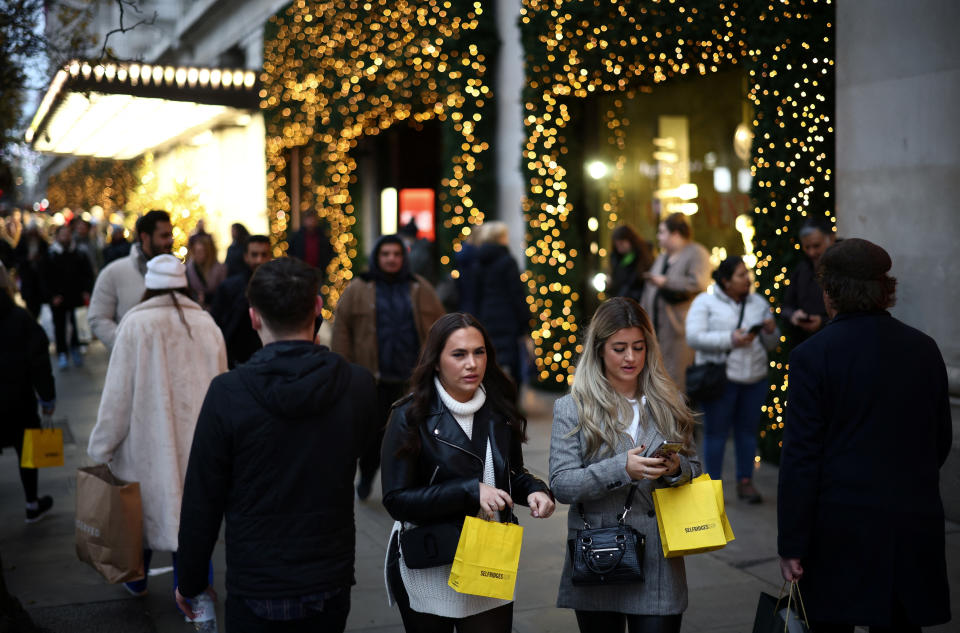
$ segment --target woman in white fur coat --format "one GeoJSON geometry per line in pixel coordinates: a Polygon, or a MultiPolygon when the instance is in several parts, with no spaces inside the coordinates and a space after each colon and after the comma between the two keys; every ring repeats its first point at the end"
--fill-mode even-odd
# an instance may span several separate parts
{"type": "MultiPolygon", "coordinates": [[[[107,372],[96,424],[89,439],[88,453],[96,462],[109,464],[111,471],[121,479],[139,482],[142,499],[146,572],[153,550],[173,552],[175,569],[180,510],[185,475],[196,422],[209,385],[214,377],[227,370],[225,343],[220,330],[210,315],[188,297],[185,266],[174,256],[165,254],[149,259],[145,280],[146,290],[142,301],[125,314],[119,326],[107,372]]],[[[141,595],[147,591],[145,579],[124,585],[132,594],[141,595]]]]}

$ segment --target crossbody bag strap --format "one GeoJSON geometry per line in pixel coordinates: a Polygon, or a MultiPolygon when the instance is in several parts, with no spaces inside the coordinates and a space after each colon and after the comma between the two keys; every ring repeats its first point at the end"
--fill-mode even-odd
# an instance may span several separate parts
{"type": "MultiPolygon", "coordinates": [[[[618,518],[618,523],[622,525],[626,516],[632,508],[632,500],[637,488],[637,484],[631,484],[629,492],[624,504],[624,509],[618,518]]],[[[585,529],[591,529],[590,524],[586,521],[584,507],[582,502],[578,502],[577,509],[581,519],[584,523],[585,529]]]]}
{"type": "MultiPolygon", "coordinates": [[[[737,325],[735,329],[740,329],[744,318],[745,310],[747,299],[746,297],[741,305],[737,325]]],[[[732,350],[728,350],[724,353],[728,357],[732,350]]]]}

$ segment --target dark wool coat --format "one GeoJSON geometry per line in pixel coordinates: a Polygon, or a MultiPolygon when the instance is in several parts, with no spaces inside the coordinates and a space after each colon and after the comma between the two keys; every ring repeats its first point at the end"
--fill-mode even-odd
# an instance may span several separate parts
{"type": "Polygon", "coordinates": [[[26,310],[15,305],[9,295],[0,289],[0,404],[0,446],[13,446],[21,443],[24,428],[38,428],[40,424],[37,396],[51,403],[55,398],[55,386],[49,356],[49,342],[43,330],[26,310]]]}
{"type": "Polygon", "coordinates": [[[475,301],[476,305],[474,314],[486,329],[495,347],[498,364],[509,369],[514,380],[520,381],[520,337],[529,334],[530,310],[526,301],[526,288],[521,280],[518,266],[506,246],[489,242],[478,248],[475,301]]]}
{"type": "Polygon", "coordinates": [[[191,598],[207,588],[209,562],[223,519],[226,523],[226,587],[229,594],[257,599],[305,596],[354,585],[355,530],[353,482],[358,456],[377,435],[376,394],[372,375],[324,347],[305,341],[282,341],[268,344],[240,367],[213,380],[199,415],[186,475],[179,535],[180,593],[191,598]]]}
{"type": "Polygon", "coordinates": [[[76,249],[65,250],[61,245],[57,243],[49,249],[44,272],[48,300],[56,296],[63,297],[62,307],[67,308],[76,308],[84,305],[83,295],[92,291],[94,283],[94,274],[88,256],[76,249]]]}
{"type": "Polygon", "coordinates": [[[939,488],[939,470],[951,449],[952,429],[946,369],[937,345],[930,337],[882,312],[842,314],[791,353],[788,401],[778,493],[779,552],[782,557],[799,558],[804,569],[802,593],[811,621],[890,627],[895,602],[901,603],[914,625],[929,626],[949,621],[950,611],[945,559],[945,523],[939,488]]]}

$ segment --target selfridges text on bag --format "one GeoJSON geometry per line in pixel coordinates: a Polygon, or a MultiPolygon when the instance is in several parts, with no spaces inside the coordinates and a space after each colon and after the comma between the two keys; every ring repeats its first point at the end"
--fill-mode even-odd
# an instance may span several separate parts
{"type": "Polygon", "coordinates": [[[711,479],[707,473],[688,483],[673,487],[655,489],[653,495],[663,553],[666,558],[670,558],[720,549],[735,537],[725,513],[723,498],[722,483],[711,479]]]}
{"type": "Polygon", "coordinates": [[[126,582],[144,578],[142,531],[142,510],[139,483],[120,480],[114,476],[105,464],[78,469],[77,475],[76,510],[76,551],[79,559],[90,564],[110,583],[126,582]]]}
{"type": "MultiPolygon", "coordinates": [[[[458,593],[513,600],[524,528],[511,522],[500,523],[473,517],[466,517],[447,584],[458,593]]],[[[508,509],[507,516],[511,514],[508,509]]]]}

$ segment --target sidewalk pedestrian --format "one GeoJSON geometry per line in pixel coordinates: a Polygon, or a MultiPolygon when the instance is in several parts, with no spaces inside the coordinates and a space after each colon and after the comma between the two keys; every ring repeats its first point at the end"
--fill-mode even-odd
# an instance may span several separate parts
{"type": "Polygon", "coordinates": [[[799,581],[813,633],[852,633],[855,626],[869,626],[871,633],[919,633],[921,628],[949,622],[951,611],[946,562],[944,511],[940,493],[939,472],[951,450],[953,436],[947,374],[942,355],[932,338],[892,317],[886,310],[894,304],[896,280],[888,274],[893,264],[886,250],[864,239],[846,239],[827,249],[820,259],[818,274],[830,320],[824,330],[794,349],[790,356],[790,378],[779,480],[778,515],[780,568],[786,581],[799,581]]]}
{"type": "MultiPolygon", "coordinates": [[[[96,423],[89,439],[88,453],[95,462],[108,464],[116,476],[124,480],[139,482],[143,509],[145,572],[149,569],[153,551],[172,552],[176,583],[179,514],[190,446],[204,396],[213,378],[226,370],[226,351],[222,335],[210,315],[189,298],[184,265],[173,255],[161,254],[148,260],[143,300],[127,312],[117,330],[114,349],[110,357],[96,423]]],[[[131,594],[141,595],[147,591],[147,577],[124,585],[131,594]]]]}
{"type": "Polygon", "coordinates": [[[83,356],[81,351],[75,310],[89,303],[90,295],[94,282],[94,274],[87,256],[76,249],[70,225],[61,225],[56,232],[56,239],[50,248],[44,273],[45,284],[49,297],[54,327],[59,369],[63,370],[68,367],[68,352],[72,357],[75,367],[83,366],[83,356]],[[71,330],[69,345],[67,339],[67,331],[68,323],[71,330]]]}
{"type": "Polygon", "coordinates": [[[145,290],[144,280],[148,261],[158,255],[170,253],[173,245],[172,223],[168,212],[160,210],[154,210],[147,213],[137,221],[136,230],[139,242],[133,245],[128,256],[113,262],[104,268],[96,279],[88,310],[88,320],[92,332],[109,350],[113,348],[119,322],[128,311],[140,302],[145,290]]]}
{"type": "Polygon", "coordinates": [[[246,227],[241,223],[235,223],[231,225],[231,243],[227,249],[224,263],[227,268],[227,276],[228,278],[237,274],[244,272],[244,256],[247,239],[251,236],[246,227]]]}
{"type": "Polygon", "coordinates": [[[215,293],[221,284],[226,278],[226,266],[218,261],[216,247],[211,234],[203,232],[194,234],[189,240],[188,245],[189,256],[186,264],[188,281],[191,289],[200,305],[206,309],[210,304],[215,293]]]}
{"type": "Polygon", "coordinates": [[[125,257],[129,255],[132,244],[126,240],[124,226],[116,225],[111,226],[111,237],[108,245],[103,248],[102,257],[105,266],[117,260],[125,257]]]}
{"type": "Polygon", "coordinates": [[[681,213],[672,213],[659,223],[657,237],[662,251],[645,276],[646,281],[641,302],[642,307],[651,317],[663,357],[664,368],[682,392],[685,388],[685,371],[694,362],[694,352],[687,344],[685,326],[686,315],[694,298],[708,287],[710,276],[709,254],[703,246],[693,241],[692,229],[686,216],[681,213]]]}
{"type": "MultiPolygon", "coordinates": [[[[49,343],[46,334],[31,314],[14,303],[9,279],[5,267],[0,263],[0,400],[3,404],[2,424],[0,424],[0,447],[14,447],[20,464],[24,433],[27,428],[40,428],[41,421],[37,411],[38,399],[44,415],[52,415],[55,409],[56,390],[48,352],[49,343]]],[[[38,497],[38,469],[19,467],[19,473],[26,500],[26,523],[32,523],[41,519],[53,507],[53,499],[49,496],[38,497]]]]}
{"type": "Polygon", "coordinates": [[[524,468],[521,445],[525,441],[526,420],[515,406],[516,388],[499,367],[491,339],[478,320],[465,312],[443,315],[431,328],[411,380],[412,394],[394,407],[382,448],[383,504],[396,521],[390,535],[385,571],[389,593],[398,606],[407,632],[460,632],[509,633],[512,627],[513,601],[457,593],[447,584],[452,564],[413,570],[406,565],[399,547],[400,530],[440,523],[462,525],[465,515],[501,520],[501,512],[518,504],[528,505],[534,518],[547,518],[554,512],[554,502],[546,485],[524,468]]]}
{"type": "Polygon", "coordinates": [[[646,281],[645,274],[650,270],[654,260],[652,246],[637,233],[629,224],[619,225],[612,233],[611,238],[610,263],[610,280],[607,286],[607,296],[621,296],[633,298],[637,301],[641,301],[646,281]]]}
{"type": "Polygon", "coordinates": [[[302,226],[290,237],[288,254],[298,258],[319,270],[324,278],[326,277],[326,270],[335,253],[331,241],[330,228],[326,220],[321,220],[315,210],[311,209],[304,213],[302,219],[302,226]]]}
{"type": "Polygon", "coordinates": [[[407,392],[408,383],[430,327],[445,311],[432,286],[424,278],[410,272],[404,244],[395,234],[378,238],[371,253],[369,270],[357,276],[344,291],[335,310],[331,348],[351,362],[355,362],[372,372],[377,382],[378,422],[378,438],[369,443],[367,451],[359,460],[360,477],[356,492],[362,501],[369,496],[373,481],[380,464],[380,441],[392,404],[407,392]]]}
{"type": "Polygon", "coordinates": [[[823,298],[823,292],[816,278],[816,271],[821,255],[835,242],[835,235],[831,227],[821,220],[809,219],[800,229],[798,235],[804,256],[791,272],[781,308],[781,317],[789,326],[788,332],[791,336],[794,345],[798,345],[817,332],[827,323],[827,313],[823,298]]]}
{"type": "Polygon", "coordinates": [[[480,225],[475,243],[477,250],[475,280],[476,288],[473,294],[475,303],[473,314],[484,326],[496,350],[498,363],[519,387],[523,373],[522,365],[526,352],[521,346],[524,340],[529,338],[531,313],[527,301],[527,289],[520,277],[519,267],[508,249],[509,237],[507,224],[497,221],[489,221],[480,225]]]}
{"type": "Polygon", "coordinates": [[[254,235],[246,238],[243,255],[243,267],[241,272],[231,276],[221,283],[210,304],[210,312],[223,334],[227,347],[228,367],[232,369],[245,362],[258,350],[262,347],[261,340],[252,325],[246,292],[249,281],[260,265],[272,259],[272,255],[270,238],[264,235],[254,235]]]}
{"type": "Polygon", "coordinates": [[[695,364],[716,363],[725,365],[726,381],[722,394],[718,398],[701,402],[704,412],[704,452],[707,471],[714,480],[722,479],[722,465],[727,439],[732,429],[735,443],[737,495],[752,504],[762,503],[762,496],[752,484],[761,411],[769,390],[769,372],[768,352],[776,347],[780,337],[769,303],[753,291],[753,280],[741,257],[733,256],[725,259],[714,273],[714,285],[694,300],[686,317],[686,335],[688,344],[696,351],[695,364]]]}
{"type": "Polygon", "coordinates": [[[191,450],[180,521],[180,575],[176,597],[182,609],[189,615],[193,609],[189,601],[208,589],[207,563],[217,540],[222,520],[226,519],[226,631],[343,632],[350,607],[350,589],[353,584],[356,535],[352,484],[358,455],[376,427],[374,384],[369,372],[314,342],[315,322],[321,308],[316,271],[296,258],[282,258],[260,265],[250,280],[248,292],[252,322],[265,344],[248,362],[214,380],[205,397],[191,450]]]}
{"type": "Polygon", "coordinates": [[[574,539],[585,522],[596,528],[615,526],[633,486],[632,509],[624,521],[646,537],[646,556],[641,557],[645,582],[586,586],[573,584],[571,552],[567,551],[560,583],[557,607],[574,609],[581,633],[623,633],[628,626],[630,633],[679,633],[688,598],[683,558],[663,558],[652,494],[654,489],[680,485],[703,473],[693,438],[694,418],[681,393],[666,372],[651,320],[635,300],[619,297],[606,300],[593,314],[570,393],[556,401],[550,448],[550,483],[558,502],[582,505],[568,512],[568,539],[574,539]],[[657,456],[658,447],[666,440],[683,444],[682,451],[657,456]]]}
{"type": "Polygon", "coordinates": [[[15,248],[16,260],[16,273],[19,280],[19,289],[21,297],[26,305],[27,309],[34,318],[39,318],[41,309],[48,295],[44,281],[44,272],[47,262],[49,244],[36,224],[32,222],[23,230],[20,239],[15,248]]]}

